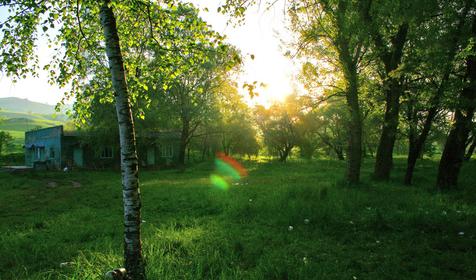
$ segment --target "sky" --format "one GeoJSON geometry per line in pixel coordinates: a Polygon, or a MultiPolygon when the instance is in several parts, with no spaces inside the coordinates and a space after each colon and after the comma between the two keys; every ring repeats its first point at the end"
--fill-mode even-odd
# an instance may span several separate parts
{"type": "MultiPolygon", "coordinates": [[[[245,23],[239,26],[235,26],[227,24],[229,17],[218,13],[217,9],[221,1],[209,1],[191,0],[200,9],[201,17],[207,21],[213,29],[227,36],[227,41],[239,48],[245,57],[243,70],[238,81],[239,85],[256,81],[267,85],[258,89],[259,96],[252,99],[248,97],[246,91],[240,87],[240,91],[250,105],[259,104],[267,106],[276,101],[283,100],[285,96],[291,93],[293,89],[298,87],[293,81],[293,77],[297,70],[297,66],[284,56],[286,50],[281,42],[283,38],[288,39],[289,35],[285,27],[285,17],[282,2],[278,1],[273,7],[268,10],[263,6],[250,8],[247,13],[245,23]],[[251,60],[251,54],[255,56],[251,60]]],[[[12,96],[53,105],[60,101],[65,90],[48,84],[46,72],[40,72],[38,78],[29,77],[13,83],[11,79],[0,73],[0,97],[7,97],[12,96]]],[[[48,62],[51,56],[45,42],[39,42],[38,51],[41,65],[48,62]]],[[[5,11],[0,10],[0,19],[5,18],[5,11]]]]}

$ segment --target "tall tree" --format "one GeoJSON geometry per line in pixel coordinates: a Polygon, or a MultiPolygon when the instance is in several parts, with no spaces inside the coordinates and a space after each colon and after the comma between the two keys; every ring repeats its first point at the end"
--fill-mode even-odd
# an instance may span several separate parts
{"type": "Polygon", "coordinates": [[[285,162],[297,143],[297,135],[296,126],[297,118],[296,120],[295,110],[288,110],[293,108],[290,108],[284,103],[277,103],[272,105],[268,110],[262,106],[257,106],[255,109],[256,121],[263,135],[263,141],[271,155],[277,155],[280,162],[285,162]]]}
{"type": "MultiPolygon", "coordinates": [[[[389,180],[390,172],[392,166],[393,150],[397,133],[399,119],[400,98],[402,91],[402,76],[397,73],[397,70],[401,65],[409,28],[409,24],[408,20],[404,18],[394,23],[391,19],[383,20],[381,19],[387,15],[382,12],[382,7],[374,7],[372,0],[361,1],[361,6],[362,16],[366,23],[373,42],[373,49],[379,59],[383,65],[383,82],[382,86],[385,97],[385,112],[382,130],[379,143],[377,150],[374,172],[374,178],[380,180],[389,180]],[[380,29],[395,30],[392,34],[384,34],[380,29]],[[376,17],[376,10],[379,9],[380,13],[376,17]]],[[[409,9],[406,1],[392,1],[398,5],[402,6],[390,12],[397,13],[401,12],[404,8],[409,9]]],[[[381,6],[390,5],[384,1],[381,6]]],[[[395,8],[391,6],[389,9],[395,8]]]]}
{"type": "Polygon", "coordinates": [[[319,61],[325,61],[324,64],[331,65],[335,68],[342,87],[340,92],[344,94],[349,113],[348,128],[349,135],[347,149],[347,159],[348,163],[346,179],[349,183],[358,183],[360,179],[360,173],[362,158],[362,115],[359,100],[359,73],[362,69],[362,63],[367,43],[366,38],[361,31],[362,21],[358,11],[358,1],[343,0],[341,1],[296,1],[290,9],[291,21],[291,27],[298,35],[297,48],[301,55],[319,61]]]}
{"type": "Polygon", "coordinates": [[[124,208],[124,251],[125,267],[130,278],[135,280],[138,279],[145,279],[145,268],[142,254],[141,237],[140,239],[141,227],[141,204],[138,175],[138,163],[135,134],[129,94],[125,76],[124,66],[117,28],[115,16],[111,6],[110,0],[104,0],[101,7],[100,17],[105,39],[106,53],[108,58],[112,84],[115,94],[117,118],[119,126],[119,135],[121,151],[121,162],[124,208]]]}
{"type": "Polygon", "coordinates": [[[216,131],[215,136],[219,136],[222,151],[227,155],[237,154],[244,155],[248,155],[257,154],[259,147],[256,137],[256,129],[251,115],[251,111],[247,104],[243,101],[243,96],[239,94],[236,83],[225,79],[218,89],[219,95],[216,103],[219,113],[216,119],[213,120],[213,125],[216,131]]]}
{"type": "MultiPolygon", "coordinates": [[[[2,34],[0,50],[0,71],[17,78],[23,77],[28,73],[36,74],[40,65],[35,51],[36,40],[39,36],[46,38],[48,29],[55,29],[54,38],[48,37],[49,42],[57,48],[52,63],[43,66],[51,74],[51,81],[61,86],[69,85],[71,89],[69,96],[82,92],[83,86],[96,75],[107,73],[104,66],[108,63],[110,83],[116,107],[121,147],[121,157],[124,210],[124,261],[130,280],[145,279],[145,272],[141,249],[140,232],[140,197],[134,125],[131,108],[131,87],[134,94],[145,84],[138,78],[137,71],[134,79],[126,79],[131,69],[140,70],[137,57],[143,45],[159,43],[153,37],[156,26],[149,19],[158,17],[162,7],[154,2],[144,1],[116,1],[104,0],[100,2],[78,1],[74,4],[69,1],[1,1],[0,6],[9,8],[6,21],[0,23],[2,34]],[[129,56],[125,58],[121,49],[124,45],[128,51],[129,56]],[[117,24],[115,13],[121,14],[121,22],[117,24]],[[127,39],[120,42],[121,35],[127,39]],[[149,29],[153,32],[143,32],[149,29]]],[[[166,5],[175,5],[172,1],[166,5]]]]}
{"type": "Polygon", "coordinates": [[[472,123],[476,107],[476,12],[473,6],[470,13],[472,22],[469,34],[467,49],[463,54],[465,57],[465,75],[463,88],[459,94],[454,115],[454,121],[448,136],[439,165],[437,181],[437,187],[442,190],[447,190],[456,187],[460,169],[462,165],[464,157],[467,139],[472,128],[472,123]]]}
{"type": "MultiPolygon", "coordinates": [[[[409,148],[407,160],[407,166],[404,181],[405,185],[411,185],[414,170],[417,159],[421,156],[424,146],[434,122],[442,108],[442,102],[450,82],[450,76],[454,70],[454,60],[460,46],[463,29],[467,20],[467,15],[472,1],[467,0],[463,4],[463,8],[454,5],[442,6],[437,20],[428,20],[429,24],[422,25],[419,29],[422,34],[419,34],[419,46],[416,47],[423,56],[416,59],[421,61],[417,67],[419,75],[414,78],[420,83],[429,84],[424,86],[430,92],[427,103],[422,101],[415,92],[411,92],[407,104],[407,118],[409,121],[409,148]],[[418,107],[424,107],[425,117],[418,116],[418,107]],[[419,119],[423,119],[421,124],[419,124],[419,119]],[[420,131],[417,130],[421,127],[420,131]]],[[[418,87],[417,91],[425,91],[423,87],[418,87]]]]}

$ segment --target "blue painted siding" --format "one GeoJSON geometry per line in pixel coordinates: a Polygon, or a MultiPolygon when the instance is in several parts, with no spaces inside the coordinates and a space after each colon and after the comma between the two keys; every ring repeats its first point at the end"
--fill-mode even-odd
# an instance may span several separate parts
{"type": "Polygon", "coordinates": [[[47,161],[49,165],[58,168],[62,168],[61,155],[61,147],[61,141],[63,133],[63,126],[56,126],[48,128],[25,132],[25,165],[29,166],[33,166],[35,161],[47,161]]]}

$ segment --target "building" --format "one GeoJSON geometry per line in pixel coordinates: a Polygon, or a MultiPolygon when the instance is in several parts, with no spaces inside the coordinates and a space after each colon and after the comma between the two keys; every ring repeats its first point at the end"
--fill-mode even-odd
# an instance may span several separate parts
{"type": "MultiPolygon", "coordinates": [[[[102,141],[97,139],[93,142],[87,134],[81,134],[76,131],[72,132],[64,131],[63,126],[57,126],[25,132],[25,165],[31,167],[53,169],[61,169],[65,167],[76,167],[97,169],[115,167],[120,167],[120,150],[118,141],[102,141]]],[[[150,167],[169,166],[174,165],[177,161],[180,136],[180,133],[168,131],[166,132],[154,132],[141,135],[137,139],[137,143],[139,160],[139,164],[144,167],[150,167]]]]}

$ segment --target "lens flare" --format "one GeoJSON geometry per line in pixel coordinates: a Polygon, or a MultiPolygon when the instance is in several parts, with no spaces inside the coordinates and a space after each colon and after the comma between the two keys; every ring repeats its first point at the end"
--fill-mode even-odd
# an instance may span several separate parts
{"type": "Polygon", "coordinates": [[[222,153],[217,153],[215,160],[216,172],[210,176],[211,184],[220,189],[225,190],[229,189],[231,182],[239,180],[244,177],[248,174],[245,168],[233,158],[222,153]]]}
{"type": "Polygon", "coordinates": [[[226,163],[231,167],[237,172],[239,173],[240,177],[244,177],[248,175],[247,171],[241,164],[231,157],[226,155],[223,153],[219,152],[218,154],[217,152],[217,159],[218,159],[226,163]]]}
{"type": "Polygon", "coordinates": [[[217,158],[216,160],[215,158],[215,163],[218,174],[219,173],[223,175],[231,177],[234,180],[239,180],[241,177],[239,172],[230,165],[223,161],[217,158]]]}
{"type": "Polygon", "coordinates": [[[213,173],[210,177],[211,183],[215,186],[220,189],[225,190],[229,189],[229,183],[223,178],[218,175],[214,174],[213,173]]]}

